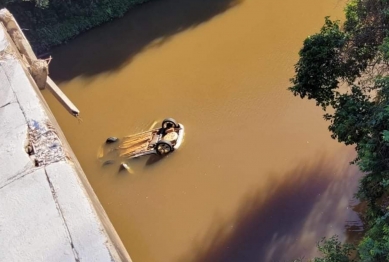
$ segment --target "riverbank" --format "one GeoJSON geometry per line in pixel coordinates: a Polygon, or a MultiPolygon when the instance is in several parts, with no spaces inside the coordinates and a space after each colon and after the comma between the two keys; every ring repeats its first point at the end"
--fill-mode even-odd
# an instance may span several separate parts
{"type": "Polygon", "coordinates": [[[0,6],[0,8],[5,7],[10,10],[17,20],[36,53],[41,54],[53,47],[65,43],[80,34],[101,24],[122,16],[130,9],[135,6],[150,1],[148,0],[115,0],[107,1],[103,0],[91,1],[84,0],[75,2],[73,1],[61,1],[49,0],[46,5],[40,6],[33,1],[10,1],[4,6],[0,6]]]}
{"type": "Polygon", "coordinates": [[[113,261],[122,262],[131,260],[88,182],[80,166],[56,121],[27,69],[27,61],[20,54],[4,26],[0,22],[0,123],[1,127],[0,132],[0,245],[3,249],[0,253],[0,261],[113,261]]]}

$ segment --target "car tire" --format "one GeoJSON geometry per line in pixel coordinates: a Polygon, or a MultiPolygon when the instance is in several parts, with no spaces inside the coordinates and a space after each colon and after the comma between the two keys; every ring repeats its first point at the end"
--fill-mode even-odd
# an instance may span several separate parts
{"type": "Polygon", "coordinates": [[[158,155],[163,156],[164,156],[172,152],[173,152],[174,148],[172,144],[168,141],[162,140],[156,143],[155,149],[158,155]]]}
{"type": "Polygon", "coordinates": [[[169,126],[171,127],[178,128],[179,126],[177,122],[172,118],[167,118],[163,120],[162,124],[162,128],[165,129],[169,128],[169,126]]]}

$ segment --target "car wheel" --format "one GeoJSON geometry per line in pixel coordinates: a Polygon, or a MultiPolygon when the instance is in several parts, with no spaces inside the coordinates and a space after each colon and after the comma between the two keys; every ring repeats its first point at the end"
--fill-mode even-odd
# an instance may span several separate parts
{"type": "Polygon", "coordinates": [[[155,149],[156,147],[156,150],[157,154],[162,156],[171,153],[174,149],[172,145],[169,141],[166,141],[162,140],[157,143],[155,149]]]}
{"type": "Polygon", "coordinates": [[[179,126],[177,122],[172,118],[166,118],[168,119],[164,119],[162,123],[162,128],[166,129],[168,128],[175,127],[173,128],[178,128],[179,126]]]}

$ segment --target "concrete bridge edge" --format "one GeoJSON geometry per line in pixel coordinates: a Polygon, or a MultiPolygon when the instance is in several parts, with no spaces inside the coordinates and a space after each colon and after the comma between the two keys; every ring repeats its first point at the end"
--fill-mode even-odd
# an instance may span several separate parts
{"type": "MultiPolygon", "coordinates": [[[[69,172],[73,170],[77,177],[76,178],[81,184],[81,189],[85,194],[92,208],[91,211],[96,214],[101,223],[102,227],[98,226],[103,233],[107,238],[106,246],[110,251],[111,261],[117,261],[130,262],[132,261],[120,238],[99,201],[78,161],[67,140],[54,116],[31,75],[23,64],[23,60],[18,52],[18,62],[22,67],[27,78],[28,78],[33,90],[41,105],[51,125],[54,129],[60,141],[68,159],[63,163],[69,164],[70,167],[69,172]]],[[[60,168],[55,169],[62,162],[56,162],[44,167],[46,174],[51,169],[53,170],[52,174],[64,172],[60,168]]],[[[18,50],[12,41],[10,43],[13,47],[12,49],[16,51],[18,50]]],[[[57,177],[48,175],[49,180],[59,178],[57,177]]]]}

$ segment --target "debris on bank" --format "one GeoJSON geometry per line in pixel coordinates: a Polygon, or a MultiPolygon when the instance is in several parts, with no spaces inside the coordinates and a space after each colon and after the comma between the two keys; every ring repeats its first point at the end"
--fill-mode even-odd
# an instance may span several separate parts
{"type": "Polygon", "coordinates": [[[28,123],[28,134],[29,146],[33,148],[29,155],[32,157],[35,163],[35,166],[44,166],[56,162],[60,161],[65,160],[66,156],[61,142],[53,126],[48,122],[43,124],[33,120],[28,123]]]}

